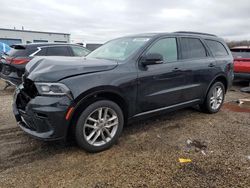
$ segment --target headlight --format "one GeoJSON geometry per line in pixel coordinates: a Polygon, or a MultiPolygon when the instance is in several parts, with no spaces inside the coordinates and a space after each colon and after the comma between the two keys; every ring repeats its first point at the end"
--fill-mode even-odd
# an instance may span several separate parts
{"type": "Polygon", "coordinates": [[[61,83],[35,83],[37,89],[39,93],[39,94],[44,95],[66,95],[71,97],[69,98],[72,98],[71,93],[68,87],[61,83]]]}

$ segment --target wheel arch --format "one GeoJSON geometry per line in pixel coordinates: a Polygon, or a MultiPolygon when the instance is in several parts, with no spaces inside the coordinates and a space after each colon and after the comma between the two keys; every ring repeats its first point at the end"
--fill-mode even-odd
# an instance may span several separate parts
{"type": "Polygon", "coordinates": [[[111,86],[105,87],[101,87],[93,88],[80,94],[74,101],[74,109],[69,120],[69,125],[67,133],[68,136],[70,132],[74,131],[74,128],[81,113],[85,108],[94,102],[100,100],[104,99],[112,101],[116,103],[121,109],[123,113],[124,117],[124,125],[127,121],[128,117],[128,109],[129,109],[127,100],[125,98],[121,93],[118,88],[111,86]]]}
{"type": "Polygon", "coordinates": [[[227,92],[228,88],[228,82],[226,76],[224,74],[220,74],[216,76],[210,83],[206,91],[206,97],[207,95],[209,90],[214,83],[218,81],[222,82],[225,88],[225,92],[227,92]]]}

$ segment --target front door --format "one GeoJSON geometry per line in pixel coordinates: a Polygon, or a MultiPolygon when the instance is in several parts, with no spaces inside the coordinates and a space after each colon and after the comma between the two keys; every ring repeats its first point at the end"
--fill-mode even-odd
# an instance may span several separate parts
{"type": "Polygon", "coordinates": [[[137,113],[141,113],[177,104],[181,101],[182,91],[183,87],[185,87],[186,80],[189,79],[186,75],[187,71],[183,69],[182,62],[178,61],[178,55],[177,42],[176,38],[163,38],[155,42],[148,48],[144,54],[151,53],[157,53],[163,56],[164,63],[161,64],[149,65],[146,67],[139,67],[138,78],[138,83],[137,106],[137,113]]]}

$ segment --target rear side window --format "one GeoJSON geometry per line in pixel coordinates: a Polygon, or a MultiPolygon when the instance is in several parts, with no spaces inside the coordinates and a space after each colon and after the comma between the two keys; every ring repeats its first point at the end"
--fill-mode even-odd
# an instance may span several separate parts
{"type": "Polygon", "coordinates": [[[71,56],[70,52],[69,51],[67,46],[56,46],[52,47],[48,47],[47,50],[47,56],[71,56]]]}
{"type": "Polygon", "coordinates": [[[188,59],[199,58],[203,58],[207,56],[207,53],[205,48],[200,39],[192,38],[181,38],[181,45],[182,59],[188,59]]]}
{"type": "Polygon", "coordinates": [[[163,57],[164,62],[169,62],[176,61],[177,59],[177,47],[176,38],[164,38],[166,39],[162,39],[153,44],[148,51],[147,54],[152,53],[158,53],[162,55],[163,57]]]}
{"type": "Polygon", "coordinates": [[[34,55],[36,56],[46,56],[47,52],[47,48],[41,48],[41,50],[34,55]]]}
{"type": "Polygon", "coordinates": [[[71,46],[71,48],[73,52],[74,56],[81,56],[79,57],[85,56],[90,53],[90,51],[86,49],[81,47],[71,46]]]}
{"type": "Polygon", "coordinates": [[[211,40],[206,40],[208,46],[212,52],[215,57],[220,57],[227,56],[228,54],[227,50],[226,49],[223,44],[217,41],[211,40]]]}

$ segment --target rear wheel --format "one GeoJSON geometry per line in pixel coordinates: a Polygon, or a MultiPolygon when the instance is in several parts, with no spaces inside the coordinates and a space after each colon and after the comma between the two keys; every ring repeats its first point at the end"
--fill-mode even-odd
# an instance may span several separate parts
{"type": "Polygon", "coordinates": [[[109,148],[116,142],[123,129],[124,119],[122,111],[120,107],[115,103],[111,101],[107,100],[100,100],[102,101],[97,101],[90,105],[83,111],[78,120],[75,131],[76,140],[78,145],[89,152],[99,152],[109,148]]]}
{"type": "Polygon", "coordinates": [[[217,113],[220,109],[223,103],[225,94],[225,88],[223,83],[219,82],[215,82],[210,88],[207,94],[206,98],[204,102],[200,107],[204,112],[211,113],[217,113]]]}

